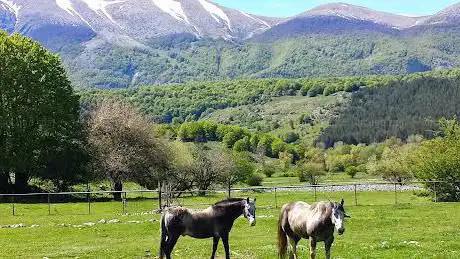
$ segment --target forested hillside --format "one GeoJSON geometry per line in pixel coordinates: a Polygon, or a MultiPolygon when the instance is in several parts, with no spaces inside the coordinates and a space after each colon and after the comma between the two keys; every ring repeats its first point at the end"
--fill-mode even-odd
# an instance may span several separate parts
{"type": "Polygon", "coordinates": [[[99,98],[121,98],[134,104],[156,122],[178,124],[188,121],[194,121],[202,119],[241,126],[254,130],[273,133],[282,139],[291,132],[309,139],[307,143],[311,143],[312,138],[321,135],[318,141],[330,146],[339,141],[350,143],[369,143],[382,141],[390,137],[395,136],[405,139],[412,134],[421,134],[430,138],[436,129],[435,122],[442,117],[451,117],[456,114],[460,116],[459,98],[460,70],[450,70],[415,74],[407,76],[394,76],[346,77],[314,79],[279,79],[243,80],[141,87],[133,89],[113,90],[100,90],[94,89],[81,91],[83,104],[85,108],[99,98]]]}
{"type": "Polygon", "coordinates": [[[200,82],[183,84],[157,85],[129,89],[107,90],[93,89],[81,90],[84,106],[94,99],[107,97],[124,98],[138,106],[147,114],[157,122],[164,123],[190,121],[196,120],[216,110],[245,105],[263,104],[277,97],[299,95],[312,97],[323,94],[328,95],[341,91],[353,92],[365,86],[370,86],[393,79],[390,77],[345,77],[339,78],[297,79],[273,79],[221,81],[217,82],[200,82]]]}
{"type": "Polygon", "coordinates": [[[436,121],[443,117],[452,118],[456,116],[460,119],[460,75],[457,71],[449,75],[445,73],[445,77],[434,77],[429,74],[425,75],[409,76],[402,80],[392,81],[381,87],[364,88],[353,95],[349,104],[328,128],[324,132],[319,140],[328,146],[332,146],[336,141],[343,141],[350,144],[380,142],[392,136],[405,139],[412,134],[419,134],[429,138],[436,136],[438,130],[436,121]]]}
{"type": "Polygon", "coordinates": [[[94,86],[104,88],[123,88],[150,84],[179,83],[194,81],[217,81],[247,78],[290,78],[336,76],[389,75],[396,75],[457,67],[460,60],[459,34],[452,28],[438,31],[426,30],[411,31],[404,34],[393,35],[374,33],[345,32],[341,35],[327,34],[311,34],[266,41],[256,39],[242,44],[236,44],[219,40],[197,39],[189,35],[179,35],[169,36],[153,41],[151,49],[134,49],[115,47],[108,44],[95,49],[65,49],[61,53],[67,62],[71,77],[76,84],[81,87],[94,86]]]}

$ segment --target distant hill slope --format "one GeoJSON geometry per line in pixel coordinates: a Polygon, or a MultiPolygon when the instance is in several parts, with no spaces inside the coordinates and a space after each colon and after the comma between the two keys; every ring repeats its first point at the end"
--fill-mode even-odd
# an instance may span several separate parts
{"type": "Polygon", "coordinates": [[[185,121],[210,120],[241,126],[260,132],[270,132],[282,138],[286,134],[290,132],[298,134],[304,143],[310,144],[316,141],[322,142],[329,146],[339,141],[356,144],[378,142],[393,136],[405,138],[412,134],[422,134],[430,138],[436,128],[435,122],[442,117],[451,118],[455,115],[460,116],[460,70],[448,70],[450,71],[421,73],[405,76],[381,76],[302,79],[283,79],[243,80],[200,83],[193,83],[114,90],[87,89],[81,91],[83,108],[101,98],[119,98],[137,105],[140,109],[156,122],[177,124],[185,121]]]}
{"type": "Polygon", "coordinates": [[[0,0],[0,27],[10,33],[16,32],[31,37],[62,56],[75,85],[83,87],[124,88],[149,84],[243,78],[290,77],[382,74],[401,74],[454,67],[458,66],[460,55],[459,37],[460,11],[459,5],[454,5],[432,16],[420,17],[409,17],[377,11],[362,7],[341,3],[323,5],[289,18],[270,18],[253,15],[218,5],[207,0],[0,0]]]}

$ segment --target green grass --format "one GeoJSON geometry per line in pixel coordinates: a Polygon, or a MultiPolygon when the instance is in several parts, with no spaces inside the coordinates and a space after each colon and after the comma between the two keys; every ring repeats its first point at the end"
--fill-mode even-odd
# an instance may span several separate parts
{"type": "MultiPolygon", "coordinates": [[[[45,256],[51,258],[141,258],[148,249],[156,256],[159,239],[159,215],[121,215],[121,203],[113,202],[93,203],[92,215],[85,215],[88,204],[80,203],[52,205],[53,216],[47,216],[48,208],[46,204],[18,204],[18,211],[22,216],[10,216],[11,204],[0,204],[0,225],[23,223],[28,225],[39,224],[39,228],[0,229],[0,246],[2,250],[1,257],[28,258],[41,258],[45,256]],[[95,222],[101,219],[120,219],[120,224],[98,224],[92,227],[63,227],[57,225],[62,223],[79,225],[85,222],[95,222]],[[133,220],[142,221],[138,224],[127,222],[133,220]],[[148,223],[149,218],[156,220],[148,223]]],[[[333,249],[333,257],[338,258],[458,258],[460,254],[460,236],[458,216],[460,212],[460,205],[452,203],[432,203],[409,192],[398,192],[398,205],[394,205],[394,192],[368,192],[358,193],[358,206],[353,205],[353,193],[318,193],[317,198],[322,200],[346,198],[346,212],[353,217],[346,222],[345,236],[337,237],[333,249]],[[415,240],[418,244],[407,244],[415,240]]],[[[275,208],[274,193],[245,193],[240,196],[257,197],[257,225],[251,228],[243,218],[237,220],[231,233],[230,244],[233,258],[276,258],[276,222],[281,204],[296,200],[313,201],[313,193],[293,191],[277,193],[278,208],[275,208]]],[[[175,258],[203,258],[210,257],[211,239],[199,240],[182,236],[174,251],[175,258]]],[[[196,208],[223,198],[224,194],[215,194],[208,197],[183,198],[181,203],[196,208]]],[[[156,200],[128,200],[128,212],[133,213],[151,210],[156,200]]],[[[302,258],[307,258],[307,241],[300,242],[299,252],[302,258]]],[[[224,257],[223,249],[219,245],[218,258],[224,257]]],[[[325,257],[321,244],[318,258],[325,257]]]]}
{"type": "MultiPolygon", "coordinates": [[[[344,173],[329,173],[322,177],[321,176],[320,184],[348,183],[357,183],[364,182],[368,183],[374,181],[380,182],[383,180],[371,175],[359,172],[355,177],[356,178],[352,178],[344,173]]],[[[265,177],[263,183],[264,187],[289,186],[308,185],[310,184],[307,182],[300,182],[298,177],[294,176],[283,176],[283,172],[278,172],[271,177],[265,177]]]]}

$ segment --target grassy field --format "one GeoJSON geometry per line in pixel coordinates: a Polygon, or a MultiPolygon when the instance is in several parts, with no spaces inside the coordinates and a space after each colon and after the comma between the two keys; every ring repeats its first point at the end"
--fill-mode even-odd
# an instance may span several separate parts
{"type": "MultiPolygon", "coordinates": [[[[152,210],[155,200],[144,200],[128,201],[128,210],[131,214],[122,216],[120,203],[114,202],[92,203],[92,215],[86,215],[87,203],[55,204],[51,205],[52,215],[48,216],[48,206],[44,204],[17,204],[17,211],[20,216],[11,216],[10,212],[11,204],[0,204],[0,225],[25,224],[25,228],[0,228],[0,246],[2,251],[0,257],[25,258],[143,258],[149,249],[154,258],[158,250],[159,234],[159,214],[145,215],[139,212],[152,210]],[[97,222],[102,219],[108,220],[117,219],[119,223],[111,224],[98,223],[93,226],[82,226],[88,222],[97,222]],[[34,224],[39,224],[37,228],[29,228],[34,224]]],[[[333,258],[460,258],[460,252],[460,205],[452,203],[432,203],[409,192],[398,193],[398,205],[391,205],[394,201],[394,192],[367,192],[358,194],[358,202],[363,205],[353,206],[353,193],[318,193],[318,199],[334,199],[345,198],[347,213],[353,217],[346,222],[345,236],[337,237],[333,249],[333,258]]],[[[248,193],[247,196],[257,197],[257,225],[251,228],[243,218],[238,219],[231,234],[230,243],[233,258],[276,258],[276,224],[279,211],[273,203],[273,193],[248,193]]],[[[179,241],[174,252],[176,258],[206,258],[210,256],[211,240],[198,240],[183,236],[179,241]]],[[[278,207],[283,203],[293,200],[313,201],[312,193],[294,192],[277,193],[278,207]]],[[[184,198],[183,203],[195,208],[204,207],[206,203],[218,201],[224,195],[214,195],[204,198],[184,198]]],[[[306,241],[302,241],[299,250],[303,258],[307,258],[308,247],[306,241]]],[[[224,255],[222,247],[218,248],[219,259],[224,255]]],[[[319,258],[324,257],[324,250],[319,249],[319,258]]]]}

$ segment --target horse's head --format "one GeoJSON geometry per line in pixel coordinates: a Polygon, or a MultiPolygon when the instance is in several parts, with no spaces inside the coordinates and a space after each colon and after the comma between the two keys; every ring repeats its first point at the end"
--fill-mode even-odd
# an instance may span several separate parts
{"type": "Polygon", "coordinates": [[[247,218],[251,226],[254,226],[256,223],[256,209],[255,204],[256,198],[255,198],[252,200],[248,198],[245,201],[245,205],[243,214],[245,218],[247,218]]]}
{"type": "Polygon", "coordinates": [[[349,218],[344,209],[344,200],[342,199],[340,203],[333,203],[333,206],[331,218],[332,222],[335,226],[339,235],[341,235],[344,233],[345,229],[343,223],[345,218],[349,218]]]}

